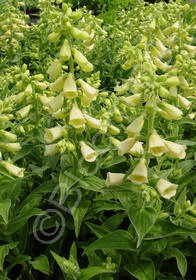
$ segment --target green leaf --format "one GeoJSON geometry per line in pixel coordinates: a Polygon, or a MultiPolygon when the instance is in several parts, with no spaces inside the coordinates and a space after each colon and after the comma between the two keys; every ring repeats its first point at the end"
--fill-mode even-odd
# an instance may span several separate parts
{"type": "Polygon", "coordinates": [[[174,212],[175,216],[178,216],[176,217],[180,216],[181,212],[182,213],[184,206],[184,205],[186,201],[186,188],[185,188],[180,195],[177,200],[174,207],[174,212]]]}
{"type": "Polygon", "coordinates": [[[6,224],[8,223],[9,210],[11,206],[11,201],[10,199],[6,199],[6,200],[0,202],[0,215],[1,215],[3,219],[6,224]]]}
{"type": "Polygon", "coordinates": [[[164,221],[157,221],[151,229],[147,234],[144,239],[147,240],[156,239],[165,237],[174,235],[185,234],[190,234],[195,233],[195,230],[187,227],[177,226],[176,226],[169,221],[164,221]]]}
{"type": "Polygon", "coordinates": [[[166,259],[171,259],[169,258],[175,257],[176,259],[178,268],[182,276],[184,277],[186,273],[187,269],[187,262],[185,257],[183,253],[178,249],[174,247],[171,247],[167,249],[164,253],[164,255],[166,259]]]}
{"type": "Polygon", "coordinates": [[[156,220],[157,214],[157,213],[154,208],[150,207],[147,207],[140,209],[133,205],[129,208],[128,213],[129,218],[133,225],[137,233],[138,237],[137,248],[139,247],[144,237],[149,231],[152,227],[156,220]]]}
{"type": "Polygon", "coordinates": [[[86,178],[84,178],[81,182],[80,180],[79,186],[85,189],[97,192],[102,192],[102,189],[107,187],[106,186],[105,180],[99,178],[95,176],[91,176],[86,178]]]}
{"type": "Polygon", "coordinates": [[[45,255],[41,255],[38,257],[33,261],[29,261],[29,262],[33,267],[34,269],[38,270],[47,275],[51,274],[50,273],[50,268],[48,259],[45,255]]]}
{"type": "Polygon", "coordinates": [[[18,151],[14,157],[12,159],[13,163],[18,160],[25,157],[25,156],[29,154],[33,151],[34,145],[25,145],[21,147],[23,148],[22,149],[18,151]]]}
{"type": "Polygon", "coordinates": [[[71,247],[69,256],[71,257],[72,256],[76,261],[77,259],[77,247],[75,242],[74,241],[71,247]]]}
{"type": "Polygon", "coordinates": [[[115,270],[113,269],[108,269],[101,267],[88,267],[90,268],[82,269],[81,270],[81,274],[79,280],[86,280],[90,279],[95,276],[100,274],[107,273],[115,273],[115,270]]]}
{"type": "Polygon", "coordinates": [[[132,237],[129,232],[121,230],[117,230],[106,235],[100,239],[97,240],[85,249],[85,253],[96,250],[101,249],[108,249],[112,250],[117,249],[122,249],[134,251],[136,250],[135,243],[132,238],[132,237]]]}
{"type": "Polygon", "coordinates": [[[35,208],[36,209],[31,209],[27,212],[25,214],[21,215],[18,216],[13,218],[13,220],[11,220],[8,226],[7,232],[8,234],[12,234],[18,230],[22,227],[24,226],[24,225],[28,220],[30,218],[33,216],[43,215],[46,214],[43,210],[35,208]]]}
{"type": "Polygon", "coordinates": [[[107,227],[106,229],[102,224],[102,226],[93,224],[88,222],[86,222],[86,224],[93,233],[94,233],[96,237],[100,239],[101,238],[110,232],[107,227]]]}
{"type": "Polygon", "coordinates": [[[59,180],[60,194],[60,198],[59,203],[61,204],[63,199],[66,194],[74,184],[81,180],[81,175],[76,169],[72,168],[69,169],[65,171],[60,173],[59,180]]]}
{"type": "Polygon", "coordinates": [[[153,262],[149,260],[142,260],[137,263],[126,265],[125,268],[131,275],[140,280],[155,280],[155,270],[153,262]]]}
{"type": "Polygon", "coordinates": [[[74,221],[75,231],[76,237],[78,237],[80,230],[81,225],[84,217],[91,203],[91,201],[87,200],[85,201],[80,201],[79,206],[78,204],[76,208],[75,204],[74,206],[70,208],[74,221]]]}
{"type": "Polygon", "coordinates": [[[108,168],[112,166],[126,161],[126,157],[122,156],[118,156],[116,153],[112,158],[112,159],[107,161],[102,164],[101,165],[102,170],[104,168],[108,168]]]}
{"type": "Polygon", "coordinates": [[[5,257],[9,254],[9,244],[4,245],[0,246],[0,270],[3,271],[3,265],[5,257]]]}

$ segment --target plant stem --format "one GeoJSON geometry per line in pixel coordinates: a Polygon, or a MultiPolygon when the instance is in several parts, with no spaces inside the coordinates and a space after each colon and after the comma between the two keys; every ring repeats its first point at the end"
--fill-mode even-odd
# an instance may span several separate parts
{"type": "Polygon", "coordinates": [[[145,158],[148,166],[149,159],[150,157],[149,148],[149,139],[154,127],[154,106],[150,108],[148,108],[149,117],[148,120],[148,132],[146,144],[146,149],[145,158]]]}
{"type": "MultiPolygon", "coordinates": [[[[74,76],[74,66],[72,54],[71,55],[69,60],[70,74],[71,72],[74,76]]],[[[69,34],[68,39],[68,41],[71,49],[72,46],[71,43],[71,34],[69,34]]]]}

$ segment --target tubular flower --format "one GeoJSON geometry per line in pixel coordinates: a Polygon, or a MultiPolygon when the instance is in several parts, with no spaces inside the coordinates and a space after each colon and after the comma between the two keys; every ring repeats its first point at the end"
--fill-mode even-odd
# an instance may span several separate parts
{"type": "Polygon", "coordinates": [[[169,153],[175,157],[180,159],[184,159],[186,155],[185,149],[186,151],[186,145],[182,145],[169,141],[164,140],[164,144],[169,152],[169,153]]]}
{"type": "Polygon", "coordinates": [[[192,103],[192,102],[187,99],[184,97],[180,95],[178,95],[178,99],[179,103],[183,108],[188,109],[189,109],[192,103]]]}
{"type": "Polygon", "coordinates": [[[120,133],[120,129],[117,127],[113,125],[109,125],[108,128],[109,133],[114,136],[119,134],[120,133]]]}
{"type": "Polygon", "coordinates": [[[20,178],[24,177],[24,170],[25,170],[24,168],[20,168],[12,164],[5,161],[1,161],[0,164],[11,174],[17,177],[21,177],[20,178]]]}
{"type": "Polygon", "coordinates": [[[186,49],[190,54],[193,58],[194,57],[196,52],[196,46],[188,45],[189,44],[184,44],[184,45],[186,49]]]}
{"type": "Polygon", "coordinates": [[[114,92],[115,90],[117,95],[122,95],[128,91],[130,87],[130,82],[127,82],[119,86],[118,84],[114,89],[114,92]]]}
{"type": "Polygon", "coordinates": [[[59,151],[58,145],[56,144],[49,144],[51,145],[46,145],[45,148],[44,156],[51,156],[57,154],[59,151]]]}
{"type": "Polygon", "coordinates": [[[172,67],[172,66],[162,62],[160,59],[156,58],[154,58],[154,63],[157,67],[165,72],[169,71],[172,67]]]}
{"type": "Polygon", "coordinates": [[[63,133],[65,129],[62,127],[58,126],[53,128],[47,129],[46,128],[45,133],[44,138],[47,143],[50,143],[56,140],[57,139],[61,138],[63,135],[63,133]]]}
{"type": "Polygon", "coordinates": [[[48,106],[52,113],[55,112],[56,112],[61,109],[64,103],[64,96],[61,94],[57,96],[51,100],[48,104],[48,106]]]}
{"type": "Polygon", "coordinates": [[[96,151],[95,151],[90,147],[83,141],[79,141],[81,142],[79,143],[81,147],[81,152],[85,160],[89,162],[94,162],[96,159],[98,155],[96,151]]]}
{"type": "Polygon", "coordinates": [[[179,86],[183,89],[185,89],[189,87],[189,85],[187,81],[186,80],[183,75],[179,75],[178,79],[179,77],[179,86]]]}
{"type": "Polygon", "coordinates": [[[161,156],[165,151],[165,146],[163,141],[159,135],[154,131],[153,132],[150,136],[149,141],[149,151],[152,155],[157,156],[161,156]]]}
{"type": "Polygon", "coordinates": [[[143,146],[142,144],[144,143],[137,141],[130,150],[129,153],[134,156],[138,157],[142,155],[143,155],[144,151],[143,146]]]}
{"type": "Polygon", "coordinates": [[[136,166],[132,173],[128,177],[128,179],[132,181],[135,184],[139,185],[144,183],[147,182],[147,169],[146,165],[145,160],[143,157],[136,166]]]}
{"type": "Polygon", "coordinates": [[[52,114],[53,117],[57,119],[64,119],[65,118],[67,114],[65,110],[66,109],[59,109],[59,110],[53,113],[52,114]]]}
{"type": "Polygon", "coordinates": [[[17,104],[22,102],[25,98],[26,96],[26,92],[22,92],[18,93],[18,94],[13,97],[15,97],[15,101],[17,104]]]}
{"type": "Polygon", "coordinates": [[[29,113],[32,106],[30,105],[24,107],[23,108],[16,112],[16,115],[19,120],[25,118],[29,113]]]}
{"type": "Polygon", "coordinates": [[[116,146],[118,150],[118,154],[119,156],[123,156],[125,153],[129,153],[130,149],[132,148],[136,141],[136,139],[134,138],[127,138],[126,140],[116,143],[116,146]]]}
{"type": "Polygon", "coordinates": [[[86,58],[81,52],[74,48],[73,47],[73,51],[74,59],[79,66],[80,66],[82,71],[86,72],[90,72],[93,71],[94,66],[93,68],[93,66],[86,58]]]}
{"type": "Polygon", "coordinates": [[[66,61],[70,59],[71,53],[71,49],[70,47],[67,39],[66,38],[60,50],[59,55],[62,60],[62,61],[66,61]]]}
{"type": "Polygon", "coordinates": [[[69,117],[69,125],[70,123],[73,127],[78,128],[85,123],[85,120],[83,115],[81,111],[78,107],[77,104],[74,104],[71,110],[69,117]]]}
{"type": "Polygon", "coordinates": [[[67,78],[64,83],[63,91],[63,95],[69,98],[73,98],[73,97],[77,96],[77,89],[75,81],[73,78],[72,74],[70,73],[69,73],[67,78]]]}
{"type": "Polygon", "coordinates": [[[126,174],[120,173],[114,173],[108,172],[107,174],[106,183],[107,187],[117,185],[121,183],[122,182],[125,175],[126,174]]]}
{"type": "Polygon", "coordinates": [[[98,92],[98,90],[91,86],[87,83],[81,79],[79,79],[78,82],[79,82],[83,92],[90,100],[96,100],[96,96],[98,92]]]}
{"type": "Polygon", "coordinates": [[[142,98],[142,94],[138,93],[139,94],[135,94],[131,96],[127,97],[124,98],[123,101],[128,104],[132,106],[136,106],[140,103],[142,98]]]}
{"type": "Polygon", "coordinates": [[[157,189],[161,196],[165,198],[165,199],[169,199],[174,196],[175,196],[177,187],[179,186],[174,184],[173,184],[166,180],[161,178],[158,182],[156,186],[157,189]]]}
{"type": "Polygon", "coordinates": [[[21,147],[20,143],[0,143],[0,147],[10,152],[16,152],[20,150],[21,148],[21,147]]]}
{"type": "Polygon", "coordinates": [[[165,119],[172,120],[178,120],[182,118],[182,114],[183,114],[181,110],[174,106],[170,104],[166,103],[162,103],[163,109],[164,110],[159,111],[158,109],[158,111],[165,119]]]}
{"type": "Polygon", "coordinates": [[[125,131],[128,135],[129,137],[133,137],[138,135],[142,129],[144,122],[144,115],[140,115],[142,116],[136,118],[126,129],[125,131]]]}
{"type": "Polygon", "coordinates": [[[89,127],[90,126],[92,128],[96,129],[100,129],[102,128],[101,121],[102,120],[99,120],[90,116],[89,116],[85,114],[84,115],[85,119],[89,127]]]}
{"type": "Polygon", "coordinates": [[[54,61],[48,69],[46,73],[50,75],[49,76],[50,80],[52,80],[56,78],[60,73],[62,68],[62,63],[58,60],[59,61],[54,61]]]}
{"type": "Polygon", "coordinates": [[[57,92],[55,91],[59,92],[63,89],[65,81],[65,78],[62,76],[60,76],[56,81],[50,84],[50,88],[52,92],[57,92]]]}
{"type": "Polygon", "coordinates": [[[0,134],[6,138],[8,140],[12,142],[15,142],[17,140],[17,136],[14,134],[10,132],[8,132],[4,130],[0,130],[0,134]]]}

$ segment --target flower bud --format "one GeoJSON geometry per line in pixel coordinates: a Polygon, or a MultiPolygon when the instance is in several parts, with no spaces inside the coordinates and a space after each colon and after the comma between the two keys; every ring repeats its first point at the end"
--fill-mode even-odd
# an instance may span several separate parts
{"type": "Polygon", "coordinates": [[[145,160],[143,157],[136,166],[132,173],[128,177],[129,181],[130,180],[135,184],[140,185],[148,181],[147,178],[147,169],[146,165],[145,160]]]}
{"type": "Polygon", "coordinates": [[[177,31],[179,27],[179,22],[174,23],[172,26],[170,26],[168,27],[163,30],[164,35],[168,36],[169,35],[172,33],[177,31]]]}
{"type": "Polygon", "coordinates": [[[77,28],[73,27],[72,27],[70,31],[71,31],[72,36],[76,39],[82,40],[86,40],[89,39],[89,35],[86,31],[82,31],[77,28]]]}
{"type": "Polygon", "coordinates": [[[116,146],[118,150],[118,154],[119,156],[123,156],[124,154],[129,153],[131,149],[134,145],[136,141],[137,140],[133,137],[134,138],[127,138],[126,140],[116,143],[116,146]]]}
{"type": "Polygon", "coordinates": [[[134,57],[131,58],[124,63],[121,67],[122,67],[122,69],[126,71],[131,69],[134,63],[134,57]]]}
{"type": "Polygon", "coordinates": [[[179,77],[179,86],[183,89],[185,89],[189,87],[189,85],[187,81],[186,80],[183,75],[179,75],[178,79],[179,77]]]}
{"type": "Polygon", "coordinates": [[[77,128],[84,124],[85,122],[84,116],[83,115],[81,111],[78,107],[77,104],[74,104],[71,110],[69,117],[69,124],[76,128],[77,128]]]}
{"type": "Polygon", "coordinates": [[[90,100],[95,100],[98,92],[98,90],[91,86],[87,83],[85,82],[81,79],[79,79],[78,82],[79,82],[83,92],[90,100]]]}
{"type": "Polygon", "coordinates": [[[56,127],[48,129],[45,129],[45,133],[44,138],[47,143],[50,143],[62,137],[63,135],[64,128],[59,126],[56,127]]]}
{"type": "Polygon", "coordinates": [[[118,84],[114,89],[114,92],[115,90],[117,95],[122,95],[128,91],[130,87],[130,82],[127,82],[119,86],[118,84]]]}
{"type": "Polygon", "coordinates": [[[143,84],[134,84],[133,86],[132,84],[131,90],[134,94],[141,93],[143,92],[145,88],[143,84]]]}
{"type": "Polygon", "coordinates": [[[165,118],[169,120],[178,120],[182,118],[182,114],[183,114],[181,110],[174,106],[170,104],[166,103],[161,103],[162,108],[163,106],[163,110],[165,113],[164,117],[163,115],[161,115],[165,118]]]}
{"type": "Polygon", "coordinates": [[[161,86],[159,89],[159,95],[161,98],[165,98],[169,95],[169,91],[164,87],[161,86]]]}
{"type": "Polygon", "coordinates": [[[133,137],[138,135],[142,129],[144,122],[144,115],[140,115],[142,116],[136,118],[126,129],[125,131],[128,135],[129,137],[133,137]]]}
{"type": "Polygon", "coordinates": [[[128,104],[132,106],[136,106],[141,102],[142,98],[142,94],[140,93],[136,94],[135,94],[124,98],[123,101],[128,104]]]}
{"type": "Polygon", "coordinates": [[[121,173],[114,173],[108,172],[107,174],[106,183],[107,187],[108,187],[120,184],[123,181],[125,174],[121,173]]]}
{"type": "Polygon", "coordinates": [[[170,87],[169,92],[169,97],[172,99],[176,99],[177,95],[177,87],[170,87]]]}
{"type": "Polygon", "coordinates": [[[165,146],[163,141],[158,134],[154,131],[153,132],[150,136],[149,141],[149,151],[152,155],[157,156],[157,157],[162,155],[165,151],[165,146]]]}
{"type": "Polygon", "coordinates": [[[73,12],[73,10],[69,16],[69,18],[74,19],[80,19],[82,16],[82,14],[80,10],[76,10],[76,11],[73,12]]]}
{"type": "Polygon", "coordinates": [[[24,177],[24,170],[25,170],[24,168],[20,168],[12,164],[5,161],[1,161],[0,164],[11,174],[15,176],[20,178],[24,177]]]}
{"type": "Polygon", "coordinates": [[[65,80],[64,76],[60,76],[56,81],[50,84],[50,90],[53,92],[57,92],[55,91],[59,92],[63,89],[65,81],[65,80]]]}
{"type": "Polygon", "coordinates": [[[18,89],[23,87],[24,85],[22,80],[21,80],[17,82],[16,85],[16,86],[18,89]]]}
{"type": "Polygon", "coordinates": [[[54,61],[51,65],[46,72],[48,75],[49,73],[49,79],[52,80],[56,78],[60,73],[62,68],[62,65],[60,61],[54,61]]]}
{"type": "Polygon", "coordinates": [[[185,148],[186,150],[186,145],[182,145],[169,141],[163,140],[165,146],[169,152],[169,153],[175,157],[180,159],[184,159],[186,155],[185,148]]]}
{"type": "Polygon", "coordinates": [[[51,156],[57,154],[59,152],[59,148],[58,148],[57,144],[49,144],[51,145],[46,145],[45,148],[44,156],[51,156]]]}
{"type": "Polygon", "coordinates": [[[153,56],[157,58],[161,56],[161,54],[152,44],[150,47],[150,51],[153,56]]]}
{"type": "Polygon", "coordinates": [[[16,112],[16,115],[18,119],[19,120],[24,118],[27,117],[27,116],[29,113],[32,106],[30,105],[24,107],[23,108],[16,112]]]}
{"type": "Polygon", "coordinates": [[[68,40],[66,39],[63,44],[60,50],[59,55],[62,61],[66,61],[70,59],[71,55],[71,50],[68,40]]]}
{"type": "Polygon", "coordinates": [[[187,99],[184,97],[180,95],[178,95],[178,99],[179,103],[183,108],[188,109],[189,109],[192,103],[192,102],[187,99]]]}
{"type": "Polygon", "coordinates": [[[159,191],[160,195],[166,199],[170,199],[171,197],[175,196],[177,187],[179,186],[174,184],[173,184],[166,180],[161,178],[158,182],[156,186],[157,190],[159,191]]]}
{"type": "Polygon", "coordinates": [[[89,162],[94,162],[96,159],[98,155],[96,151],[95,151],[90,147],[83,141],[79,141],[81,142],[79,143],[81,147],[81,152],[85,160],[89,162]]]}
{"type": "Polygon", "coordinates": [[[38,81],[42,81],[44,78],[43,74],[37,74],[32,76],[33,79],[38,81]]]}
{"type": "Polygon", "coordinates": [[[91,128],[98,129],[102,129],[102,127],[101,120],[99,120],[90,116],[89,116],[85,114],[84,115],[85,119],[89,127],[90,126],[91,128]]]}
{"type": "Polygon", "coordinates": [[[110,134],[114,136],[119,134],[120,133],[120,129],[114,126],[115,125],[110,125],[108,128],[110,134]]]}
{"type": "Polygon", "coordinates": [[[160,41],[164,41],[165,37],[160,28],[158,26],[156,33],[157,37],[160,41]]]}
{"type": "Polygon", "coordinates": [[[73,78],[72,73],[69,73],[65,81],[63,89],[63,95],[68,98],[73,98],[73,97],[77,96],[77,89],[75,81],[73,78]]]}
{"type": "Polygon", "coordinates": [[[40,102],[45,106],[49,105],[48,104],[51,100],[51,99],[45,96],[39,96],[40,102]]]}
{"type": "Polygon", "coordinates": [[[61,34],[60,32],[56,33],[57,32],[52,32],[50,35],[49,33],[48,40],[53,43],[55,42],[60,38],[61,34]]]}
{"type": "Polygon", "coordinates": [[[139,157],[144,154],[143,143],[138,141],[137,141],[130,150],[129,153],[134,156],[139,157]]]}
{"type": "Polygon", "coordinates": [[[163,58],[167,58],[170,54],[171,53],[162,43],[157,37],[155,40],[156,47],[161,54],[161,55],[163,58]]]}
{"type": "Polygon", "coordinates": [[[184,44],[184,46],[189,53],[190,53],[191,57],[195,57],[196,50],[196,46],[195,46],[184,44]]]}

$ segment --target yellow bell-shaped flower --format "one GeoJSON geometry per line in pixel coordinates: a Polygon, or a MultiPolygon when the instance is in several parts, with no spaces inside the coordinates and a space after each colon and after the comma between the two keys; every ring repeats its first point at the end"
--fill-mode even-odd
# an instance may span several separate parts
{"type": "Polygon", "coordinates": [[[129,153],[130,149],[132,148],[136,141],[136,139],[134,138],[127,138],[126,140],[116,143],[116,146],[118,150],[118,154],[119,156],[123,156],[125,153],[129,153]]]}
{"type": "Polygon", "coordinates": [[[143,157],[136,166],[132,173],[128,177],[129,181],[130,180],[135,184],[139,185],[147,182],[148,181],[147,178],[147,169],[146,165],[145,160],[143,157]]]}
{"type": "Polygon", "coordinates": [[[120,184],[122,182],[125,175],[126,174],[120,173],[114,173],[108,172],[107,174],[106,183],[107,187],[108,187],[120,184]]]}
{"type": "Polygon", "coordinates": [[[150,136],[149,141],[149,152],[153,155],[157,157],[162,155],[165,151],[165,146],[163,141],[159,135],[158,135],[154,130],[150,136]]]}
{"type": "Polygon", "coordinates": [[[96,151],[95,151],[90,147],[83,141],[80,141],[81,151],[82,154],[85,160],[89,162],[94,162],[96,159],[98,155],[96,151]]]}
{"type": "Polygon", "coordinates": [[[185,153],[186,147],[186,145],[182,145],[169,141],[164,140],[164,144],[166,147],[169,153],[175,157],[180,159],[184,159],[186,156],[186,151],[185,153]]]}
{"type": "Polygon", "coordinates": [[[72,98],[77,96],[77,89],[75,81],[73,78],[72,73],[69,73],[64,83],[63,91],[63,95],[68,98],[72,98]]]}
{"type": "Polygon", "coordinates": [[[170,182],[166,180],[161,178],[158,182],[156,186],[157,189],[161,196],[165,198],[165,199],[169,199],[174,196],[175,196],[177,187],[178,187],[178,185],[170,183],[170,182]]]}
{"type": "Polygon", "coordinates": [[[11,174],[17,177],[21,177],[20,178],[24,177],[24,173],[25,169],[24,168],[20,168],[12,164],[5,161],[1,161],[0,164],[11,174]]]}
{"type": "Polygon", "coordinates": [[[125,132],[127,133],[129,137],[133,137],[138,135],[142,129],[143,128],[144,120],[144,115],[142,115],[138,117],[126,128],[125,132]]]}
{"type": "Polygon", "coordinates": [[[69,117],[69,124],[76,128],[78,128],[85,123],[85,120],[83,115],[81,111],[78,107],[77,104],[74,104],[71,110],[69,117]]]}
{"type": "Polygon", "coordinates": [[[57,126],[49,129],[45,129],[45,133],[44,138],[47,143],[50,143],[56,140],[57,139],[61,138],[63,135],[64,129],[65,131],[64,127],[57,126]]]}

